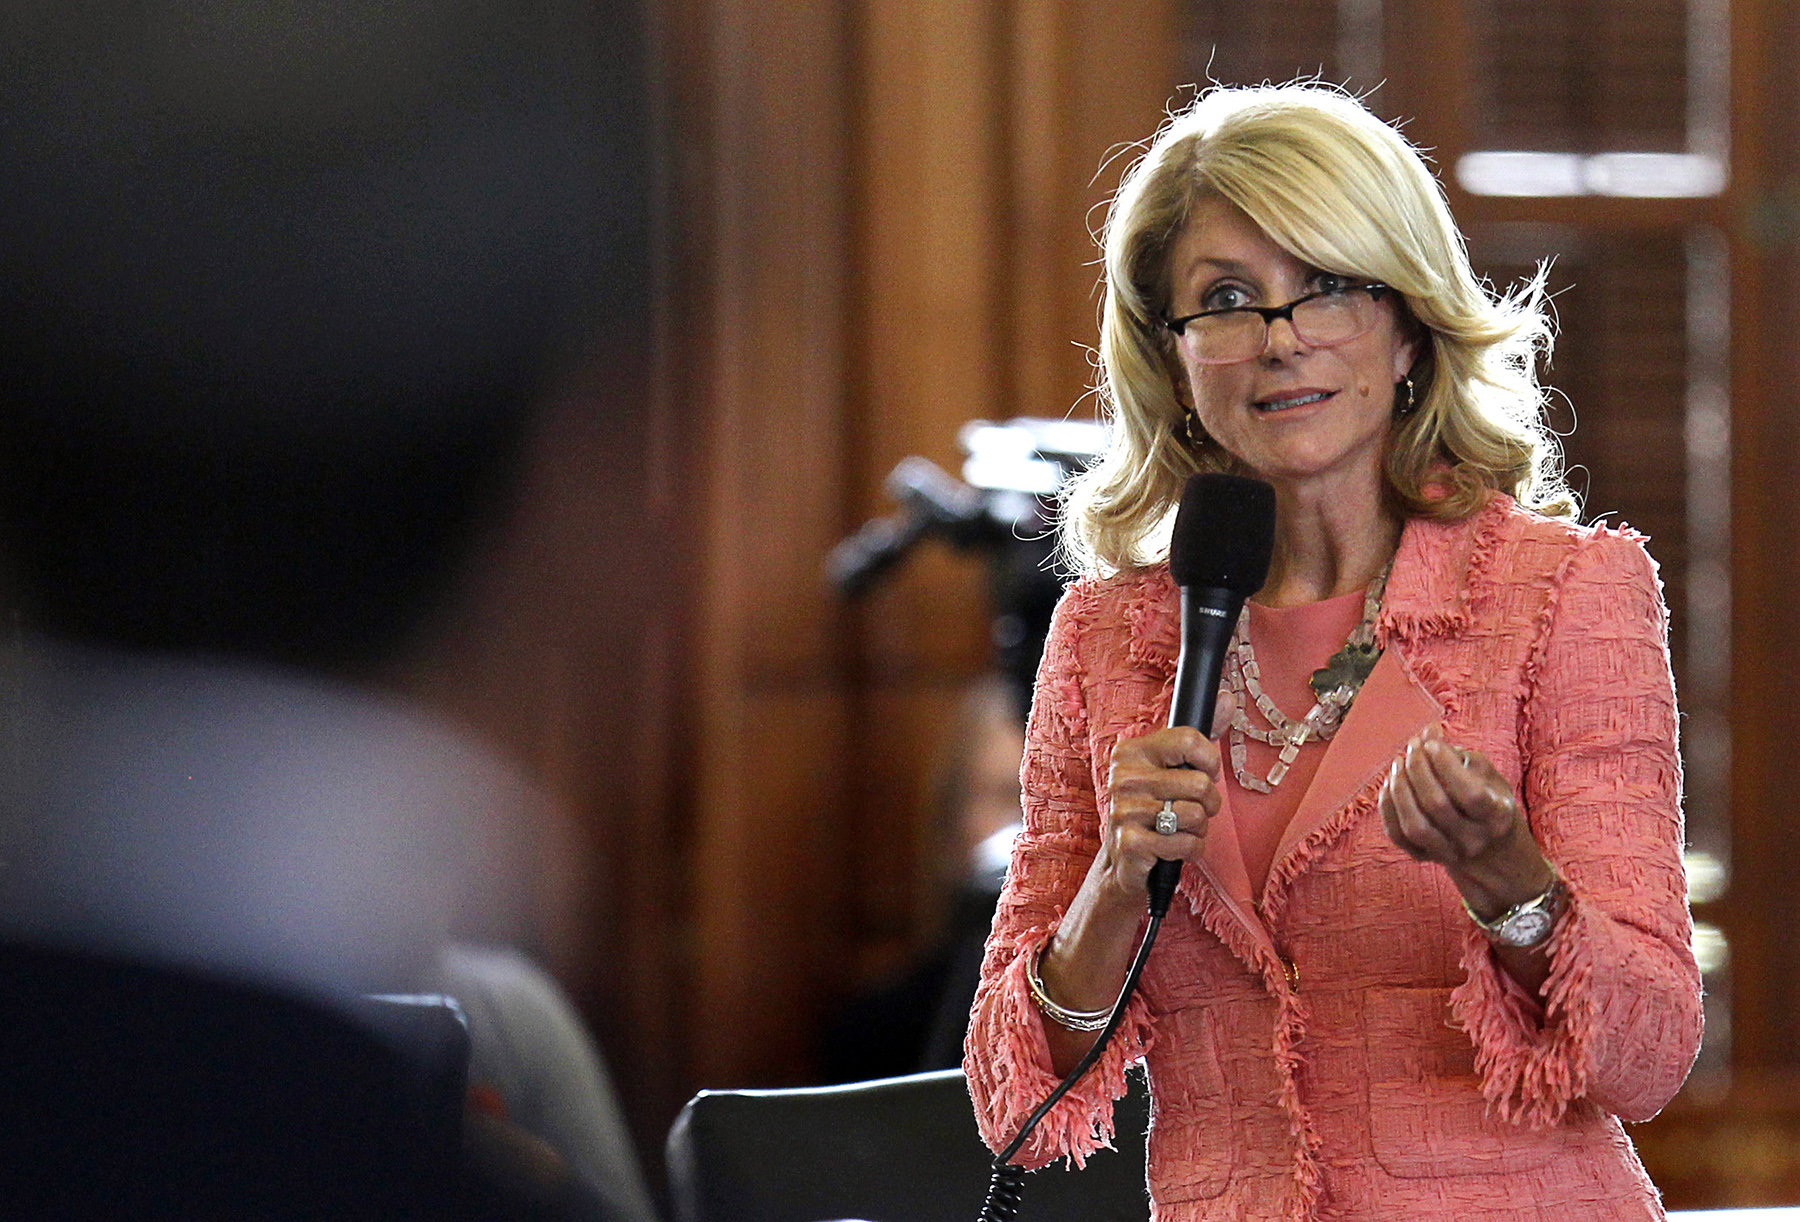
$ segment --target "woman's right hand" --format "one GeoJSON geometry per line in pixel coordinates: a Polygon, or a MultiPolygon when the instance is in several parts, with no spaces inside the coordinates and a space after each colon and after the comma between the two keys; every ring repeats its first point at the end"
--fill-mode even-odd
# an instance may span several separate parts
{"type": "MultiPolygon", "coordinates": [[[[1067,1008],[1089,1010],[1110,1006],[1119,993],[1136,947],[1138,927],[1146,911],[1149,873],[1159,859],[1196,860],[1203,849],[1208,822],[1221,808],[1221,753],[1217,745],[1190,727],[1173,727],[1119,740],[1112,751],[1099,850],[1039,964],[1042,983],[1050,997],[1067,1008]],[[1176,814],[1177,831],[1159,834],[1154,825],[1166,799],[1176,814]]],[[[1057,1073],[1065,1073],[1092,1043],[1093,1033],[1075,1032],[1047,1021],[1046,1032],[1057,1073]]],[[[1228,726],[1234,706],[1228,693],[1220,693],[1214,727],[1228,726]]]]}
{"type": "MultiPolygon", "coordinates": [[[[1158,860],[1195,860],[1202,851],[1208,822],[1220,811],[1220,747],[1191,727],[1171,727],[1117,742],[1112,752],[1100,851],[1096,863],[1107,885],[1141,909],[1146,896],[1148,875],[1158,860]],[[1178,830],[1171,834],[1160,833],[1155,826],[1166,800],[1172,805],[1178,830]]],[[[1215,724],[1226,724],[1231,711],[1227,707],[1215,724]]]]}

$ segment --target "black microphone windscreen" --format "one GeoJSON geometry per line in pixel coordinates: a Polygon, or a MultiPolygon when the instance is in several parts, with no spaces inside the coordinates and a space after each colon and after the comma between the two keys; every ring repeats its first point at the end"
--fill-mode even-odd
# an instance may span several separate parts
{"type": "Polygon", "coordinates": [[[1256,479],[1219,473],[1198,473],[1187,479],[1173,530],[1170,553],[1171,575],[1177,585],[1227,589],[1245,599],[1259,590],[1266,581],[1273,548],[1275,519],[1275,492],[1269,484],[1256,479]]]}

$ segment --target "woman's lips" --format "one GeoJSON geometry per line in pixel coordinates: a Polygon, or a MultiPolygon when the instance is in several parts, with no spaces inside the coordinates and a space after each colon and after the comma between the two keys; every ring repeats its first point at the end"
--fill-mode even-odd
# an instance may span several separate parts
{"type": "Polygon", "coordinates": [[[1252,406],[1260,412],[1273,413],[1322,401],[1331,397],[1337,392],[1317,389],[1299,389],[1256,400],[1252,406]]]}

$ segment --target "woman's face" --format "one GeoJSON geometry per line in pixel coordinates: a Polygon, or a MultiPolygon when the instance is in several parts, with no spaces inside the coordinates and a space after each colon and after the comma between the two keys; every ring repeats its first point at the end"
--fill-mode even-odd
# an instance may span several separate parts
{"type": "MultiPolygon", "coordinates": [[[[1298,489],[1343,487],[1345,480],[1380,479],[1383,448],[1392,423],[1396,384],[1411,369],[1418,347],[1411,328],[1403,326],[1391,292],[1376,302],[1376,324],[1362,336],[1331,346],[1306,346],[1285,318],[1271,321],[1261,353],[1231,364],[1201,364],[1194,326],[1176,340],[1183,385],[1176,386],[1178,397],[1192,406],[1210,437],[1260,477],[1298,489]]],[[[1272,241],[1241,210],[1219,197],[1208,197],[1198,205],[1171,250],[1171,317],[1237,306],[1277,307],[1319,290],[1366,281],[1305,265],[1272,241]]]]}

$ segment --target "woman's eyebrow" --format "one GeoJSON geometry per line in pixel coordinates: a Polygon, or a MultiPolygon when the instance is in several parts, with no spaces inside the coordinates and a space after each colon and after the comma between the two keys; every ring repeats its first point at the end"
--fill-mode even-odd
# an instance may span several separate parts
{"type": "Polygon", "coordinates": [[[1184,277],[1190,278],[1196,274],[1202,266],[1208,266],[1222,273],[1240,276],[1248,279],[1253,278],[1248,265],[1240,261],[1226,257],[1198,255],[1183,270],[1184,277]]]}

